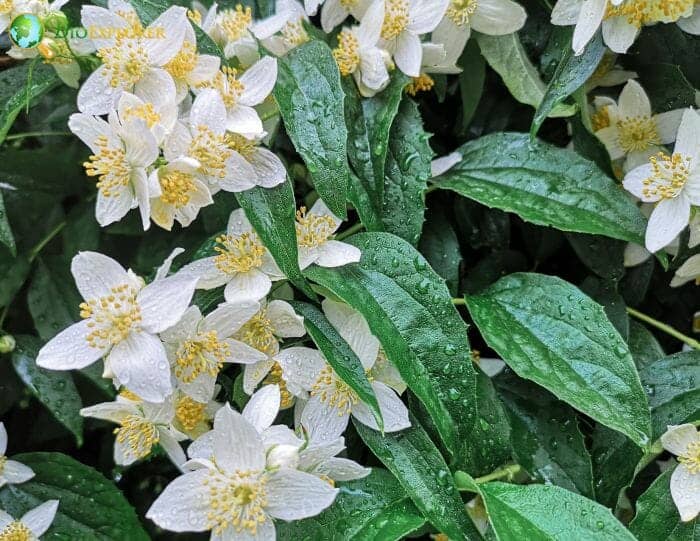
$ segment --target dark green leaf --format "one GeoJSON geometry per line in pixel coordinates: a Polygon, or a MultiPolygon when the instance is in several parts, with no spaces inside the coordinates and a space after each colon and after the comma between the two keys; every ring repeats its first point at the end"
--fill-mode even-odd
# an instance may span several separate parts
{"type": "Polygon", "coordinates": [[[616,290],[614,283],[589,276],[579,286],[581,290],[602,306],[608,319],[613,325],[623,339],[627,342],[629,334],[629,318],[627,314],[624,300],[616,290]]]}
{"type": "Polygon", "coordinates": [[[659,113],[695,106],[695,90],[681,70],[678,65],[662,63],[645,66],[640,71],[640,82],[649,96],[654,112],[659,113]]]}
{"type": "Polygon", "coordinates": [[[463,157],[462,161],[436,180],[438,187],[451,190],[485,205],[516,213],[523,219],[539,225],[549,225],[561,230],[602,235],[643,244],[646,222],[636,206],[617,185],[591,162],[582,158],[574,152],[537,141],[532,142],[526,134],[498,133],[483,137],[462,146],[459,150],[463,157]]]}
{"type": "Polygon", "coordinates": [[[485,74],[485,61],[480,51],[476,41],[472,39],[467,44],[458,63],[462,70],[459,76],[459,83],[460,95],[462,103],[462,123],[461,128],[462,133],[466,133],[470,123],[471,123],[484,90],[485,74]]]}
{"type": "Polygon", "coordinates": [[[28,307],[38,334],[43,341],[48,341],[59,332],[75,322],[75,310],[79,303],[71,302],[65,295],[56,278],[57,278],[40,259],[27,293],[28,307]]]}
{"type": "Polygon", "coordinates": [[[467,297],[469,311],[485,340],[519,376],[536,382],[564,401],[602,423],[627,435],[642,447],[650,443],[649,411],[646,398],[627,345],[609,322],[602,308],[572,285],[558,278],[539,274],[518,273],[506,277],[478,295],[467,297]]]}
{"type": "MultiPolygon", "coordinates": [[[[15,295],[20,289],[24,283],[26,278],[30,271],[31,265],[27,257],[23,255],[19,255],[16,259],[8,256],[0,258],[0,307],[7,306],[12,300],[15,295]]],[[[2,250],[0,247],[0,255],[2,250]]]]}
{"type": "Polygon", "coordinates": [[[630,329],[628,342],[632,355],[639,370],[643,369],[647,366],[666,356],[661,346],[652,333],[645,327],[633,320],[630,323],[630,329]]]}
{"type": "Polygon", "coordinates": [[[602,278],[606,278],[617,282],[625,274],[624,263],[624,255],[625,243],[618,240],[592,235],[569,233],[566,237],[579,258],[589,269],[602,278]]]}
{"type": "Polygon", "coordinates": [[[591,436],[592,442],[591,454],[593,461],[593,470],[596,499],[605,506],[613,508],[617,505],[618,499],[622,490],[630,485],[634,476],[636,467],[643,455],[642,451],[630,440],[622,434],[601,425],[596,425],[591,436]]]}
{"type": "Polygon", "coordinates": [[[3,197],[0,189],[0,243],[4,244],[9,249],[12,256],[16,257],[17,253],[15,240],[8,220],[3,197]]]}
{"type": "Polygon", "coordinates": [[[457,294],[459,283],[460,267],[462,257],[458,239],[452,226],[445,217],[443,212],[437,210],[429,214],[419,245],[419,249],[431,266],[445,280],[452,296],[457,294]]]}
{"type": "Polygon", "coordinates": [[[344,94],[340,84],[340,76],[337,65],[328,46],[323,42],[315,40],[294,49],[286,56],[278,59],[278,79],[274,92],[287,132],[306,164],[318,193],[333,213],[342,218],[346,218],[346,202],[349,184],[349,174],[346,143],[348,136],[344,118],[344,94]]]}

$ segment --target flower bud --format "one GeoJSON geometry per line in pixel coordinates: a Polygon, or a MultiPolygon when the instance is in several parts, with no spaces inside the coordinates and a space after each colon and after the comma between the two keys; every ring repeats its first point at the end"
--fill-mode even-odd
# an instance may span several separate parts
{"type": "Polygon", "coordinates": [[[8,334],[0,336],[0,354],[5,353],[10,353],[14,350],[16,346],[16,342],[13,336],[8,334]]]}
{"type": "Polygon", "coordinates": [[[55,11],[49,13],[43,20],[44,28],[48,31],[53,33],[57,33],[61,31],[65,31],[69,28],[69,24],[67,16],[63,12],[59,11],[55,11]]]}

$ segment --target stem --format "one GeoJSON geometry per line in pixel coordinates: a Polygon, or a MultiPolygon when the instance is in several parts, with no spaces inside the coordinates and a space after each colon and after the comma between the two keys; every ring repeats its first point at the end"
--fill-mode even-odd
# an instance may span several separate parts
{"type": "Polygon", "coordinates": [[[341,240],[363,229],[364,228],[363,224],[358,222],[347,229],[343,231],[336,235],[336,240],[341,240]]]}
{"type": "Polygon", "coordinates": [[[632,316],[640,320],[645,322],[663,332],[677,339],[695,349],[700,349],[700,341],[694,339],[688,336],[683,334],[672,327],[630,307],[627,307],[627,312],[632,316]]]}
{"type": "Polygon", "coordinates": [[[477,484],[481,484],[500,479],[505,478],[512,480],[513,476],[520,472],[523,468],[518,464],[511,464],[495,470],[489,474],[473,479],[477,484]]]}
{"type": "Polygon", "coordinates": [[[33,247],[29,253],[28,258],[30,263],[36,258],[41,251],[54,237],[60,233],[67,224],[67,221],[63,221],[56,225],[37,245],[33,247]]]}
{"type": "Polygon", "coordinates": [[[466,300],[463,298],[452,298],[452,304],[456,306],[460,305],[461,306],[467,305],[466,304],[466,300]]]}
{"type": "Polygon", "coordinates": [[[10,302],[8,302],[0,314],[0,331],[1,329],[6,317],[9,310],[10,302]]]}
{"type": "Polygon", "coordinates": [[[38,131],[36,132],[26,132],[8,135],[5,138],[5,140],[13,140],[25,138],[29,137],[52,136],[68,136],[73,135],[69,132],[44,132],[38,131]]]}

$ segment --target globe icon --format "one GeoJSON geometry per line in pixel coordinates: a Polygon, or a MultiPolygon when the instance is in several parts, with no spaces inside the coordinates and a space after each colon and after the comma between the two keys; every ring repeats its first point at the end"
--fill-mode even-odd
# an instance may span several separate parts
{"type": "Polygon", "coordinates": [[[43,37],[44,31],[43,25],[38,17],[33,14],[23,14],[18,16],[12,21],[9,32],[12,41],[21,48],[27,49],[36,47],[41,41],[43,37]]]}

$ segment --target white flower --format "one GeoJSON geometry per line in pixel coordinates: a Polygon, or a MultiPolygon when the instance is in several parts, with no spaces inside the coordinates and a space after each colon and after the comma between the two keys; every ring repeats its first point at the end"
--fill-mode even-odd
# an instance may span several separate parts
{"type": "Polygon", "coordinates": [[[76,135],[90,148],[93,153],[85,164],[86,174],[98,178],[97,187],[96,219],[101,226],[106,226],[121,219],[133,208],[139,208],[144,230],[150,228],[150,207],[148,178],[146,170],[157,158],[159,153],[158,144],[145,121],[137,117],[126,119],[122,124],[119,120],[115,111],[109,115],[109,123],[97,117],[82,113],[71,114],[68,124],[71,131],[76,135]]]}
{"type": "Polygon", "coordinates": [[[215,2],[207,12],[201,26],[206,33],[221,47],[226,58],[236,57],[244,67],[250,66],[260,57],[256,40],[251,33],[252,19],[252,11],[250,7],[238,4],[233,8],[219,9],[215,2]]]}
{"type": "Polygon", "coordinates": [[[375,2],[367,10],[359,25],[343,29],[338,36],[338,46],[332,51],[342,76],[353,75],[361,95],[366,96],[371,96],[383,89],[390,81],[387,69],[387,53],[377,46],[381,31],[383,14],[383,2],[375,2]]]}
{"type": "Polygon", "coordinates": [[[282,280],[284,276],[274,261],[268,250],[264,247],[242,209],[236,209],[230,215],[225,235],[217,237],[214,250],[218,255],[202,258],[183,267],[180,272],[192,274],[198,278],[197,289],[211,289],[225,285],[224,296],[228,302],[257,301],[263,298],[269,293],[273,281],[282,280]]]}
{"type": "Polygon", "coordinates": [[[58,370],[81,369],[105,357],[105,377],[115,377],[119,383],[145,400],[160,403],[172,392],[170,368],[165,349],[157,334],[178,322],[190,303],[197,280],[185,275],[176,275],[165,278],[158,278],[144,287],[144,281],[107,256],[93,252],[81,252],[73,258],[71,268],[78,289],[85,301],[81,306],[82,321],[70,326],[52,339],[40,350],[36,362],[40,367],[58,370]]]}
{"type": "Polygon", "coordinates": [[[431,165],[431,177],[433,178],[438,176],[444,173],[450,169],[462,160],[462,155],[458,152],[453,152],[449,154],[432,160],[431,165]]]}
{"type": "MultiPolygon", "coordinates": [[[[563,26],[576,25],[573,36],[572,47],[576,55],[580,55],[588,43],[593,37],[601,25],[606,14],[614,5],[618,5],[625,0],[558,0],[551,13],[551,24],[563,26]]],[[[615,52],[626,52],[624,51],[617,51],[612,47],[615,52]]]]}
{"type": "Polygon", "coordinates": [[[296,230],[299,254],[299,264],[302,270],[313,264],[323,267],[336,267],[359,261],[361,256],[360,250],[352,245],[335,240],[331,238],[342,222],[330,211],[322,200],[319,198],[307,214],[306,207],[302,207],[297,211],[296,222],[296,230]]]}
{"type": "Polygon", "coordinates": [[[127,92],[122,93],[116,109],[119,123],[123,125],[134,119],[141,119],[160,145],[173,128],[178,118],[178,108],[174,93],[172,88],[168,87],[160,90],[157,94],[145,96],[144,99],[127,92]]]}
{"type": "Polygon", "coordinates": [[[251,394],[257,385],[272,371],[269,383],[276,383],[282,385],[283,407],[289,407],[291,403],[291,398],[281,379],[282,370],[279,364],[280,344],[280,338],[302,337],[306,334],[302,317],[297,315],[290,304],[281,300],[274,300],[262,307],[258,313],[236,333],[235,338],[266,354],[267,358],[263,361],[245,366],[244,371],[243,389],[247,394],[251,394]]]}
{"type": "MultiPolygon", "coordinates": [[[[301,414],[301,424],[307,430],[312,441],[329,441],[338,438],[344,431],[351,415],[368,427],[378,430],[378,425],[370,409],[346,383],[342,381],[327,361],[320,355],[307,355],[305,362],[282,364],[283,375],[289,387],[295,384],[309,391],[310,397],[301,414]]],[[[383,358],[379,363],[378,370],[374,370],[376,362],[384,356],[377,338],[373,336],[364,318],[347,305],[324,299],[322,305],[325,315],[358,356],[366,372],[371,375],[370,379],[383,419],[385,432],[395,432],[410,426],[407,409],[397,394],[397,389],[402,392],[405,386],[394,366],[383,358]]]]}
{"type": "Polygon", "coordinates": [[[678,457],[679,464],[671,475],[670,487],[672,498],[680,514],[682,521],[686,522],[695,518],[700,511],[700,437],[695,426],[691,424],[669,425],[667,431],[661,437],[661,443],[665,449],[678,457]]]}
{"type": "Polygon", "coordinates": [[[49,500],[24,514],[19,521],[15,519],[5,511],[0,509],[0,539],[36,541],[48,530],[54,520],[59,504],[59,500],[49,500]]]}
{"type": "Polygon", "coordinates": [[[613,53],[607,49],[602,59],[595,71],[587,81],[585,85],[585,90],[589,92],[594,89],[600,87],[614,87],[626,83],[629,79],[638,78],[637,72],[623,70],[617,64],[617,54],[613,53]]]}
{"type": "Polygon", "coordinates": [[[220,389],[219,385],[215,386],[211,399],[203,403],[195,400],[185,393],[178,389],[173,395],[173,402],[175,410],[175,416],[172,424],[174,429],[193,440],[197,438],[211,430],[212,422],[216,413],[223,405],[223,404],[214,400],[220,389]]]}
{"type": "Polygon", "coordinates": [[[5,454],[7,450],[8,436],[5,428],[4,423],[0,422],[0,488],[6,484],[17,484],[22,483],[34,477],[34,472],[28,467],[16,461],[8,459],[5,454]]]}
{"type": "Polygon", "coordinates": [[[218,374],[226,363],[252,363],[267,359],[265,354],[239,341],[229,338],[235,333],[258,312],[260,305],[256,302],[235,303],[223,303],[204,318],[198,307],[192,306],[187,309],[179,322],[160,334],[171,362],[174,375],[178,381],[178,388],[199,402],[206,403],[212,398],[218,374]]]}
{"type": "Polygon", "coordinates": [[[254,106],[261,104],[271,93],[277,78],[277,59],[267,56],[257,61],[239,76],[236,69],[224,66],[210,81],[200,84],[198,88],[213,88],[219,92],[226,110],[226,129],[254,140],[265,135],[262,122],[254,106]]]}
{"type": "Polygon", "coordinates": [[[265,446],[255,427],[240,414],[226,406],[217,413],[213,438],[213,458],[206,466],[184,474],[169,484],[147,513],[147,517],[163,528],[173,531],[212,531],[211,540],[226,541],[240,539],[273,541],[276,537],[273,519],[294,520],[314,516],[332,504],[338,492],[327,483],[312,475],[288,468],[271,469],[267,467],[265,446]]]}
{"type": "Polygon", "coordinates": [[[679,128],[674,151],[671,156],[662,153],[657,157],[652,157],[650,163],[638,167],[627,174],[623,183],[625,188],[644,202],[657,202],[648,223],[645,244],[649,252],[655,252],[672,242],[677,235],[688,225],[691,206],[700,204],[700,169],[697,164],[700,159],[700,118],[694,110],[688,109],[684,114],[679,128]]]}
{"type": "Polygon", "coordinates": [[[629,80],[622,91],[617,104],[608,102],[602,106],[600,114],[606,115],[609,125],[598,130],[594,133],[605,145],[612,160],[626,158],[625,169],[630,170],[648,161],[651,156],[663,151],[662,145],[674,142],[683,112],[682,108],[652,116],[651,104],[643,88],[635,80],[629,80]]]}
{"type": "Polygon", "coordinates": [[[321,26],[325,33],[331,33],[333,29],[344,21],[350,14],[357,20],[362,21],[365,13],[369,6],[376,2],[372,0],[324,0],[321,15],[321,26]]]}
{"type": "Polygon", "coordinates": [[[687,260],[676,270],[675,275],[671,282],[671,287],[678,287],[685,284],[690,281],[696,281],[697,285],[700,278],[700,254],[696,254],[687,260]]]}
{"type": "Polygon", "coordinates": [[[143,27],[134,9],[124,0],[109,0],[109,9],[89,5],[83,6],[81,11],[83,27],[87,28],[103,64],[89,76],[78,92],[78,109],[82,112],[94,115],[106,114],[114,108],[123,91],[132,92],[140,97],[151,95],[174,87],[174,81],[164,67],[180,51],[189,24],[184,7],[171,6],[146,28],[143,27]]]}
{"type": "Polygon", "coordinates": [[[116,464],[126,466],[149,455],[154,445],[160,444],[175,465],[180,466],[186,461],[186,457],[178,442],[187,439],[185,435],[173,428],[175,413],[172,396],[161,403],[151,403],[143,401],[139,397],[127,392],[117,397],[116,401],[97,404],[80,410],[80,415],[109,421],[120,425],[115,431],[114,460],[116,464]]]}
{"type": "Polygon", "coordinates": [[[434,30],[444,15],[449,0],[384,0],[384,17],[381,30],[381,46],[386,49],[392,54],[399,69],[408,76],[419,77],[422,58],[422,50],[420,36],[434,30]]]}
{"type": "Polygon", "coordinates": [[[295,0],[276,0],[275,7],[275,14],[254,24],[251,31],[261,42],[263,46],[276,56],[282,56],[292,49],[310,40],[309,36],[303,24],[308,22],[308,18],[302,5],[295,0]]]}
{"type": "Polygon", "coordinates": [[[519,4],[510,0],[450,0],[445,15],[432,33],[431,39],[434,43],[443,44],[450,50],[454,51],[450,59],[457,60],[461,54],[471,34],[471,28],[486,35],[502,35],[514,33],[521,29],[526,19],[526,12],[519,4]]]}
{"type": "Polygon", "coordinates": [[[487,358],[481,357],[480,352],[476,350],[472,350],[472,360],[481,370],[485,374],[489,377],[494,377],[504,370],[506,365],[504,361],[498,358],[487,358]]]}
{"type": "Polygon", "coordinates": [[[192,105],[187,123],[178,122],[169,138],[165,141],[164,152],[165,157],[169,162],[185,156],[199,163],[195,176],[209,187],[213,194],[220,189],[236,192],[249,189],[257,184],[257,175],[254,169],[243,157],[228,146],[226,139],[226,111],[221,96],[215,90],[207,89],[198,94],[192,105]]]}

